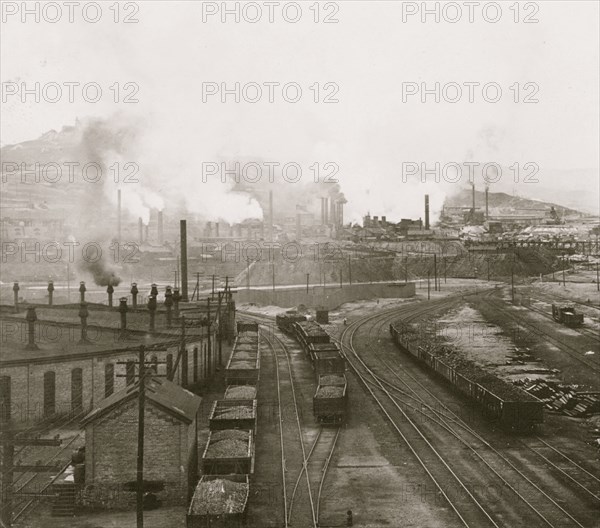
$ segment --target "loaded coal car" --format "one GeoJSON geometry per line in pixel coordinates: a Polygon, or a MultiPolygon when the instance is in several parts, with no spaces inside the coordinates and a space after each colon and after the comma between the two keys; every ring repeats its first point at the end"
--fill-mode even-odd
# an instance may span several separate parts
{"type": "Polygon", "coordinates": [[[480,406],[486,415],[496,419],[502,427],[512,432],[526,432],[531,430],[538,424],[543,422],[543,402],[525,391],[487,372],[471,361],[457,356],[447,347],[428,348],[420,345],[417,333],[405,325],[390,325],[390,331],[393,341],[403,350],[409,353],[420,362],[451,383],[457,390],[480,406]]]}
{"type": "Polygon", "coordinates": [[[226,389],[224,395],[224,400],[252,400],[256,399],[257,395],[257,387],[254,385],[229,385],[226,389]]]}
{"type": "Polygon", "coordinates": [[[333,374],[338,373],[343,374],[345,371],[345,360],[337,344],[333,343],[312,343],[308,345],[308,352],[317,378],[323,374],[333,374]]]}
{"type": "Polygon", "coordinates": [[[248,332],[259,334],[258,333],[259,326],[257,322],[244,321],[240,321],[238,322],[237,323],[237,330],[238,334],[242,334],[248,332]]]}
{"type": "Polygon", "coordinates": [[[214,402],[209,417],[209,429],[212,431],[228,429],[233,429],[256,430],[257,400],[253,399],[245,400],[218,400],[214,402]]]}
{"type": "Polygon", "coordinates": [[[246,522],[250,486],[248,475],[228,475],[224,476],[212,475],[204,475],[200,479],[195,489],[186,517],[186,528],[235,528],[245,526],[246,522]]]}
{"type": "Polygon", "coordinates": [[[251,430],[229,429],[224,430],[211,431],[202,457],[202,473],[205,475],[227,475],[231,474],[246,475],[252,474],[254,470],[254,453],[253,434],[251,430]]]}
{"type": "Polygon", "coordinates": [[[575,308],[571,305],[567,305],[561,306],[553,304],[552,307],[552,315],[554,320],[569,327],[578,327],[584,324],[584,318],[583,314],[576,312],[575,308]]]}
{"type": "Polygon", "coordinates": [[[323,424],[331,424],[335,425],[344,423],[346,421],[347,407],[347,382],[344,374],[328,374],[319,376],[318,386],[313,399],[313,412],[316,422],[323,424]]]}
{"type": "Polygon", "coordinates": [[[225,369],[224,377],[226,385],[256,385],[259,379],[260,365],[260,357],[258,353],[239,351],[234,350],[225,369]]]}
{"type": "Polygon", "coordinates": [[[330,336],[320,325],[313,321],[307,321],[303,322],[297,322],[292,325],[292,332],[294,336],[299,342],[304,351],[307,355],[309,354],[308,347],[310,344],[325,343],[330,343],[330,336]]]}
{"type": "Polygon", "coordinates": [[[286,333],[293,333],[292,325],[297,322],[307,321],[307,317],[295,311],[291,311],[276,315],[276,324],[278,328],[282,331],[286,333]]]}

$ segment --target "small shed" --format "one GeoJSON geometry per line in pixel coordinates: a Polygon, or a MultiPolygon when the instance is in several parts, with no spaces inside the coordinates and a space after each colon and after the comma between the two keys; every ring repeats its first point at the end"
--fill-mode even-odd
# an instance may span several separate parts
{"type": "MultiPolygon", "coordinates": [[[[201,398],[164,378],[153,377],[146,380],[145,388],[144,439],[144,472],[145,490],[154,492],[163,504],[187,504],[198,476],[197,434],[198,420],[201,398]]],[[[83,419],[82,424],[85,429],[86,451],[86,500],[90,505],[117,508],[132,506],[135,502],[138,425],[138,407],[139,381],[105,399],[83,419]]]]}

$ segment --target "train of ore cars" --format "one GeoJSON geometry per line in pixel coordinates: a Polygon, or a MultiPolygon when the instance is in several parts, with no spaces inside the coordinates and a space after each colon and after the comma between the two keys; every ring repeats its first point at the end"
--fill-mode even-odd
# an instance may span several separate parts
{"type": "Polygon", "coordinates": [[[403,350],[408,352],[420,362],[447,380],[461,393],[478,404],[486,415],[499,422],[502,427],[512,432],[527,432],[543,421],[543,402],[525,391],[485,371],[469,360],[457,357],[446,347],[427,347],[419,344],[418,335],[409,325],[391,324],[390,331],[393,341],[403,350]]]}
{"type": "Polygon", "coordinates": [[[312,364],[317,384],[317,388],[313,398],[313,412],[316,422],[325,425],[337,425],[345,423],[347,415],[348,389],[345,373],[345,360],[337,343],[331,341],[329,334],[316,322],[308,320],[306,316],[294,312],[276,315],[276,323],[279,329],[293,336],[298,342],[312,364]]]}
{"type": "Polygon", "coordinates": [[[237,336],[225,370],[226,389],[223,398],[214,402],[209,417],[209,436],[201,459],[202,475],[196,486],[187,514],[187,528],[199,528],[223,526],[243,526],[246,520],[250,489],[250,476],[254,473],[256,425],[257,421],[257,390],[259,378],[260,356],[260,340],[258,323],[239,322],[237,326],[237,336]]]}

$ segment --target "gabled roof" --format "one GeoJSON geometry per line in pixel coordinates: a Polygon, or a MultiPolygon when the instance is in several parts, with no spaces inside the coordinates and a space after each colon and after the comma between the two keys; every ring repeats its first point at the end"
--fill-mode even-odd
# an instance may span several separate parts
{"type": "MultiPolygon", "coordinates": [[[[194,420],[200,406],[202,399],[176,384],[163,378],[151,377],[146,379],[145,386],[146,403],[150,403],[182,421],[189,424],[194,420]]],[[[124,403],[137,398],[139,391],[139,380],[135,383],[101,401],[99,405],[83,418],[81,424],[86,425],[111,411],[124,403]]]]}

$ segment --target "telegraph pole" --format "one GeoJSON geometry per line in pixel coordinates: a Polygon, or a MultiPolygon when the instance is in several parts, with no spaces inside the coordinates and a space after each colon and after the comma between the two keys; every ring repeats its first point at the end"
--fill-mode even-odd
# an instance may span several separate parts
{"type": "Polygon", "coordinates": [[[207,330],[207,339],[208,359],[208,363],[209,377],[211,373],[212,354],[211,347],[211,338],[210,333],[211,327],[211,323],[210,304],[211,300],[209,297],[207,300],[207,319],[208,323],[207,330]]]}
{"type": "Polygon", "coordinates": [[[309,291],[309,279],[310,275],[308,272],[306,275],[306,292],[308,295],[309,291]]]}
{"type": "Polygon", "coordinates": [[[428,269],[427,278],[427,290],[428,300],[430,300],[430,276],[431,274],[429,270],[428,269]]]}
{"type": "Polygon", "coordinates": [[[247,282],[247,288],[249,291],[250,285],[250,268],[249,270],[250,263],[250,259],[251,258],[247,257],[247,282]]]}
{"type": "Polygon", "coordinates": [[[139,379],[138,404],[138,431],[137,474],[136,497],[136,516],[137,528],[143,528],[144,524],[143,508],[144,486],[143,474],[144,458],[144,423],[145,401],[145,371],[144,356],[145,348],[141,345],[138,356],[139,366],[139,379]]]}
{"type": "Polygon", "coordinates": [[[438,289],[437,267],[437,256],[435,252],[434,253],[434,290],[437,291],[438,289]]]}

